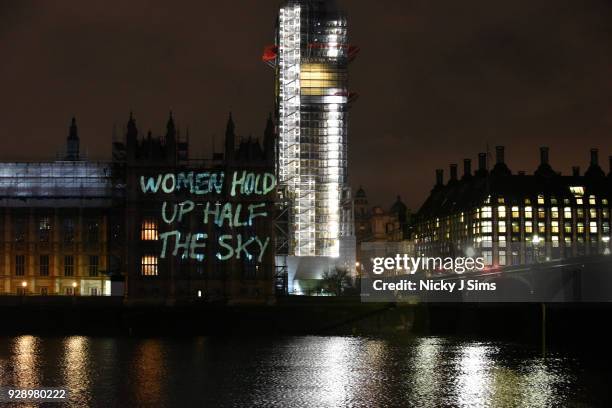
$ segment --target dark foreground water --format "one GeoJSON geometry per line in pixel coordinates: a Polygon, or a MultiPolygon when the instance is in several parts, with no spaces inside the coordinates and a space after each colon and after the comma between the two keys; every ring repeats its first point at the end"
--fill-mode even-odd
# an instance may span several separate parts
{"type": "Polygon", "coordinates": [[[114,407],[158,406],[181,407],[199,406],[212,407],[328,407],[358,406],[478,407],[609,406],[606,400],[611,379],[606,370],[590,368],[586,362],[569,354],[552,353],[542,360],[537,350],[511,344],[478,342],[440,338],[386,339],[358,337],[201,338],[178,339],[168,338],[41,337],[26,335],[0,338],[0,385],[22,388],[49,387],[67,387],[71,394],[69,403],[49,405],[78,407],[95,406],[114,407]]]}

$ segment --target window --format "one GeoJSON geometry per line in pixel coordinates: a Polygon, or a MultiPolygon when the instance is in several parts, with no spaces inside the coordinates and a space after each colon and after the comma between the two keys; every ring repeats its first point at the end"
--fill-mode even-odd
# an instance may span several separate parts
{"type": "Polygon", "coordinates": [[[572,211],[571,207],[565,207],[564,210],[564,218],[567,219],[571,219],[572,217],[572,211]]]}
{"type": "Polygon", "coordinates": [[[592,219],[596,219],[597,217],[597,210],[596,208],[593,208],[589,209],[589,217],[592,219]]]}
{"type": "Polygon", "coordinates": [[[537,203],[540,204],[544,204],[544,197],[542,195],[538,195],[537,199],[537,203]]]}
{"type": "Polygon", "coordinates": [[[519,233],[520,231],[519,222],[517,221],[513,221],[512,224],[512,232],[515,233],[519,233]]]}
{"type": "Polygon", "coordinates": [[[552,241],[552,247],[554,248],[558,248],[559,246],[559,237],[554,235],[551,237],[552,241]]]}
{"type": "Polygon", "coordinates": [[[585,231],[585,227],[583,222],[578,222],[577,225],[577,233],[583,234],[585,231]]]}
{"type": "Polygon", "coordinates": [[[38,233],[39,235],[39,241],[44,243],[48,243],[50,239],[50,234],[51,228],[50,219],[48,216],[44,216],[39,219],[38,233]]]}
{"type": "Polygon", "coordinates": [[[49,276],[49,255],[40,255],[39,262],[39,272],[40,276],[49,276]]]}
{"type": "Polygon", "coordinates": [[[91,244],[97,244],[99,241],[99,225],[98,220],[94,219],[91,219],[87,224],[87,242],[91,244]]]}
{"type": "Polygon", "coordinates": [[[602,201],[602,205],[608,205],[608,199],[605,198],[600,201],[602,201]]]}
{"type": "Polygon", "coordinates": [[[74,257],[71,255],[66,255],[64,258],[64,276],[74,276],[74,257]]]}
{"type": "Polygon", "coordinates": [[[48,294],[48,287],[40,287],[40,295],[43,296],[47,296],[48,294]]]}
{"type": "Polygon", "coordinates": [[[506,246],[506,237],[504,236],[500,236],[498,239],[499,242],[498,245],[501,248],[505,248],[506,246]]]}
{"type": "Polygon", "coordinates": [[[532,218],[533,214],[533,210],[531,206],[527,206],[526,208],[525,206],[525,218],[530,219],[532,218]]]}
{"type": "Polygon", "coordinates": [[[609,211],[606,207],[606,209],[602,209],[602,218],[607,219],[609,218],[609,211]]]}
{"type": "Polygon", "coordinates": [[[482,254],[483,254],[484,261],[485,265],[490,266],[492,263],[492,251],[490,250],[483,250],[482,254]]]}
{"type": "Polygon", "coordinates": [[[99,257],[96,255],[90,255],[89,258],[89,264],[88,269],[89,275],[90,277],[94,277],[98,276],[99,257]]]}
{"type": "Polygon", "coordinates": [[[584,218],[584,209],[580,208],[579,207],[576,211],[577,215],[577,218],[584,218]]]}
{"type": "Polygon", "coordinates": [[[492,215],[492,211],[490,206],[487,206],[482,208],[481,215],[483,219],[487,219],[491,218],[492,215]]]}
{"type": "Polygon", "coordinates": [[[532,221],[525,221],[525,233],[532,233],[533,231],[533,226],[532,221]]]}
{"type": "Polygon", "coordinates": [[[141,258],[141,271],[142,275],[147,276],[158,276],[158,257],[150,255],[146,255],[141,258]]]}
{"type": "Polygon", "coordinates": [[[519,218],[520,214],[519,211],[519,207],[517,206],[513,206],[511,210],[512,212],[512,218],[519,218]]]}
{"type": "Polygon", "coordinates": [[[482,233],[492,233],[492,221],[483,221],[482,224],[482,233]]]}
{"type": "Polygon", "coordinates": [[[551,226],[551,232],[554,233],[559,233],[559,222],[557,221],[552,221],[551,226]]]}
{"type": "Polygon", "coordinates": [[[65,287],[65,295],[67,295],[71,296],[75,294],[74,288],[72,287],[65,287]]]}
{"type": "Polygon", "coordinates": [[[99,291],[98,288],[93,287],[91,288],[90,289],[90,295],[93,296],[97,296],[99,295],[99,291]]]}
{"type": "Polygon", "coordinates": [[[583,199],[581,198],[576,198],[576,204],[579,205],[583,205],[583,199]]]}
{"type": "Polygon", "coordinates": [[[543,219],[544,219],[546,215],[545,212],[545,208],[539,208],[538,211],[538,218],[543,219]]]}
{"type": "Polygon", "coordinates": [[[608,222],[603,222],[602,225],[602,231],[604,234],[608,234],[610,231],[610,223],[608,222]]]}
{"type": "Polygon", "coordinates": [[[505,218],[506,216],[506,207],[504,206],[499,206],[498,209],[498,218],[505,218]]]}
{"type": "Polygon", "coordinates": [[[546,231],[546,226],[544,222],[539,222],[538,225],[538,232],[544,234],[546,231]]]}
{"type": "Polygon", "coordinates": [[[598,232],[598,228],[597,223],[596,221],[591,221],[589,225],[589,227],[590,233],[595,234],[598,232]]]}
{"type": "Polygon", "coordinates": [[[596,197],[594,195],[590,195],[589,198],[589,205],[596,205],[596,197]]]}
{"type": "Polygon", "coordinates": [[[75,228],[74,219],[72,218],[64,218],[62,224],[62,232],[63,240],[64,244],[71,244],[74,242],[75,238],[75,228]]]}
{"type": "Polygon", "coordinates": [[[151,241],[158,240],[158,232],[157,221],[149,219],[144,219],[141,225],[141,240],[146,241],[151,241]]]}
{"type": "Polygon", "coordinates": [[[501,233],[506,233],[506,221],[499,221],[498,224],[498,232],[501,233]]]}
{"type": "Polygon", "coordinates": [[[551,210],[551,218],[554,219],[558,219],[559,217],[559,211],[558,207],[552,207],[551,210]]]}
{"type": "Polygon", "coordinates": [[[15,242],[25,242],[26,236],[26,219],[23,217],[18,217],[14,219],[13,226],[13,234],[15,242]]]}
{"type": "Polygon", "coordinates": [[[557,203],[557,199],[555,197],[551,197],[550,202],[551,204],[556,205],[557,203]]]}
{"type": "Polygon", "coordinates": [[[18,276],[24,276],[25,274],[25,255],[16,255],[15,260],[15,275],[18,276]]]}
{"type": "Polygon", "coordinates": [[[500,250],[499,253],[499,257],[498,255],[499,261],[499,265],[502,266],[506,265],[506,251],[504,250],[500,250]]]}
{"type": "Polygon", "coordinates": [[[572,232],[572,226],[571,222],[565,222],[564,226],[564,230],[566,234],[571,234],[572,232]]]}

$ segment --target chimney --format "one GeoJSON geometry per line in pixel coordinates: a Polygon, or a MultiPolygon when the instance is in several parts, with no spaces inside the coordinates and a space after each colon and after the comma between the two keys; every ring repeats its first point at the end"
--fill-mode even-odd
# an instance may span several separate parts
{"type": "Polygon", "coordinates": [[[496,149],[496,163],[499,164],[504,164],[504,146],[497,146],[496,149]]]}
{"type": "Polygon", "coordinates": [[[575,177],[579,177],[580,175],[580,167],[578,166],[573,166],[572,169],[572,175],[575,177]]]}
{"type": "Polygon", "coordinates": [[[592,148],[591,151],[591,166],[595,167],[598,166],[598,149],[594,148],[592,148]]]}
{"type": "Polygon", "coordinates": [[[443,184],[443,169],[437,169],[436,172],[436,186],[442,186],[443,184]]]}
{"type": "Polygon", "coordinates": [[[451,164],[450,167],[450,180],[452,181],[456,181],[457,179],[457,164],[451,164]]]}
{"type": "Polygon", "coordinates": [[[486,153],[479,153],[478,158],[479,165],[479,169],[477,169],[481,172],[486,172],[487,168],[487,157],[486,153]]]}
{"type": "Polygon", "coordinates": [[[540,148],[540,159],[541,165],[547,165],[549,162],[549,148],[545,146],[541,147],[540,148]]]}
{"type": "MultiPolygon", "coordinates": [[[[471,176],[471,159],[464,159],[464,177],[468,177],[471,176]]],[[[611,155],[611,159],[612,161],[612,157],[611,155]]]]}

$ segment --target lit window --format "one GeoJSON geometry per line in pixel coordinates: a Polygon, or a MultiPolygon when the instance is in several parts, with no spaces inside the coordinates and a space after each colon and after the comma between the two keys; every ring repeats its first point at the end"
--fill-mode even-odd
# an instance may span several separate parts
{"type": "Polygon", "coordinates": [[[51,229],[50,218],[47,216],[45,216],[40,218],[39,223],[39,241],[44,243],[49,242],[51,229]]]}
{"type": "Polygon", "coordinates": [[[565,246],[567,247],[571,246],[572,240],[572,238],[570,237],[565,237],[564,242],[565,240],[565,246]]]}
{"type": "Polygon", "coordinates": [[[482,226],[482,233],[491,233],[492,231],[492,222],[490,221],[483,221],[482,226]]]}
{"type": "Polygon", "coordinates": [[[539,222],[538,225],[538,232],[541,233],[545,233],[546,231],[545,223],[543,222],[539,222]]]}
{"type": "Polygon", "coordinates": [[[578,205],[582,205],[583,203],[583,199],[581,198],[576,198],[576,204],[578,205]]]}
{"type": "Polygon", "coordinates": [[[531,200],[529,198],[525,198],[524,203],[527,204],[531,204],[531,200]]]}
{"type": "Polygon", "coordinates": [[[574,186],[576,187],[570,187],[570,192],[577,197],[582,197],[584,194],[584,187],[574,186]]]}
{"type": "Polygon", "coordinates": [[[498,203],[500,204],[504,204],[505,202],[504,198],[503,197],[499,197],[498,199],[498,203]]]}
{"type": "Polygon", "coordinates": [[[525,221],[525,233],[532,233],[533,231],[533,226],[532,221],[525,221]]]}
{"type": "Polygon", "coordinates": [[[498,209],[498,218],[505,218],[506,216],[506,207],[504,206],[499,206],[498,209]]]}
{"type": "Polygon", "coordinates": [[[552,247],[554,248],[558,248],[559,246],[559,237],[554,235],[550,238],[552,238],[552,247]]]}
{"type": "Polygon", "coordinates": [[[564,210],[564,218],[567,219],[571,219],[572,217],[572,211],[571,207],[565,207],[564,210]]]}
{"type": "Polygon", "coordinates": [[[492,214],[492,210],[490,206],[487,206],[482,208],[482,217],[483,219],[487,219],[491,218],[492,214]]]}
{"type": "Polygon", "coordinates": [[[608,199],[605,198],[601,200],[603,205],[608,205],[608,199]]]}
{"type": "Polygon", "coordinates": [[[485,265],[489,266],[492,265],[492,251],[490,250],[483,250],[482,254],[483,256],[485,265]]]}
{"type": "Polygon", "coordinates": [[[519,218],[520,214],[519,211],[519,207],[517,206],[513,206],[512,209],[512,217],[515,218],[519,218]]]}
{"type": "Polygon", "coordinates": [[[592,205],[596,205],[596,197],[594,195],[590,195],[589,198],[589,204],[592,205]]]}
{"type": "Polygon", "coordinates": [[[514,221],[512,223],[512,232],[514,233],[518,233],[520,232],[520,228],[519,223],[520,222],[514,221]]]}
{"type": "Polygon", "coordinates": [[[596,221],[591,221],[589,225],[589,227],[590,233],[595,234],[598,232],[598,228],[597,223],[596,221]]]}
{"type": "Polygon", "coordinates": [[[597,217],[597,210],[596,208],[593,208],[589,209],[589,215],[591,219],[596,219],[597,217]]]}
{"type": "Polygon", "coordinates": [[[557,221],[552,221],[551,226],[551,232],[554,233],[559,233],[559,222],[557,221]]]}
{"type": "Polygon", "coordinates": [[[545,209],[543,208],[539,208],[538,211],[538,218],[542,219],[545,218],[545,209]]]}
{"type": "Polygon", "coordinates": [[[146,255],[141,258],[141,271],[142,275],[147,276],[158,276],[158,257],[150,255],[146,255]]]}
{"type": "Polygon", "coordinates": [[[540,204],[544,204],[544,197],[542,195],[538,195],[537,199],[537,203],[540,204]]]}
{"type": "Polygon", "coordinates": [[[500,266],[502,266],[506,265],[506,252],[505,250],[503,251],[499,251],[499,257],[498,255],[499,260],[498,261],[500,266]]]}
{"type": "Polygon", "coordinates": [[[498,224],[498,232],[501,233],[506,233],[506,221],[499,221],[498,224]]]}
{"type": "Polygon", "coordinates": [[[506,237],[504,236],[499,236],[498,239],[499,243],[498,244],[500,248],[505,248],[506,246],[506,237]]]}
{"type": "Polygon", "coordinates": [[[158,240],[158,229],[156,221],[148,219],[147,220],[143,220],[141,228],[141,240],[146,241],[151,241],[158,240]]]}
{"type": "Polygon", "coordinates": [[[525,206],[525,218],[530,219],[532,218],[533,214],[533,210],[531,206],[527,206],[526,208],[525,206]]]}
{"type": "Polygon", "coordinates": [[[578,222],[577,225],[577,233],[579,233],[581,234],[585,232],[584,222],[578,222]]]}
{"type": "Polygon", "coordinates": [[[551,210],[551,218],[554,219],[558,219],[559,217],[559,211],[558,207],[552,207],[551,210]]]}
{"type": "Polygon", "coordinates": [[[602,209],[602,218],[607,219],[609,218],[609,210],[607,209],[602,209]]]}
{"type": "Polygon", "coordinates": [[[572,230],[572,224],[570,222],[566,222],[564,225],[564,229],[565,233],[571,234],[572,230]]]}

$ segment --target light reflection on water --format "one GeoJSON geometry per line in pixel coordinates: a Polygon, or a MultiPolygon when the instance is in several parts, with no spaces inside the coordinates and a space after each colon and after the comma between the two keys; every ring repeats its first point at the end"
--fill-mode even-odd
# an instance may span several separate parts
{"type": "Polygon", "coordinates": [[[579,403],[589,406],[606,395],[605,390],[588,389],[589,384],[580,381],[584,369],[579,361],[566,355],[554,354],[545,360],[538,357],[535,351],[503,343],[483,343],[440,338],[389,339],[356,337],[199,338],[181,339],[153,338],[103,338],[76,336],[62,337],[18,336],[0,339],[0,384],[27,388],[42,386],[68,388],[72,394],[68,406],[219,406],[340,407],[346,406],[491,407],[517,406],[532,407],[562,406],[579,403]]]}

